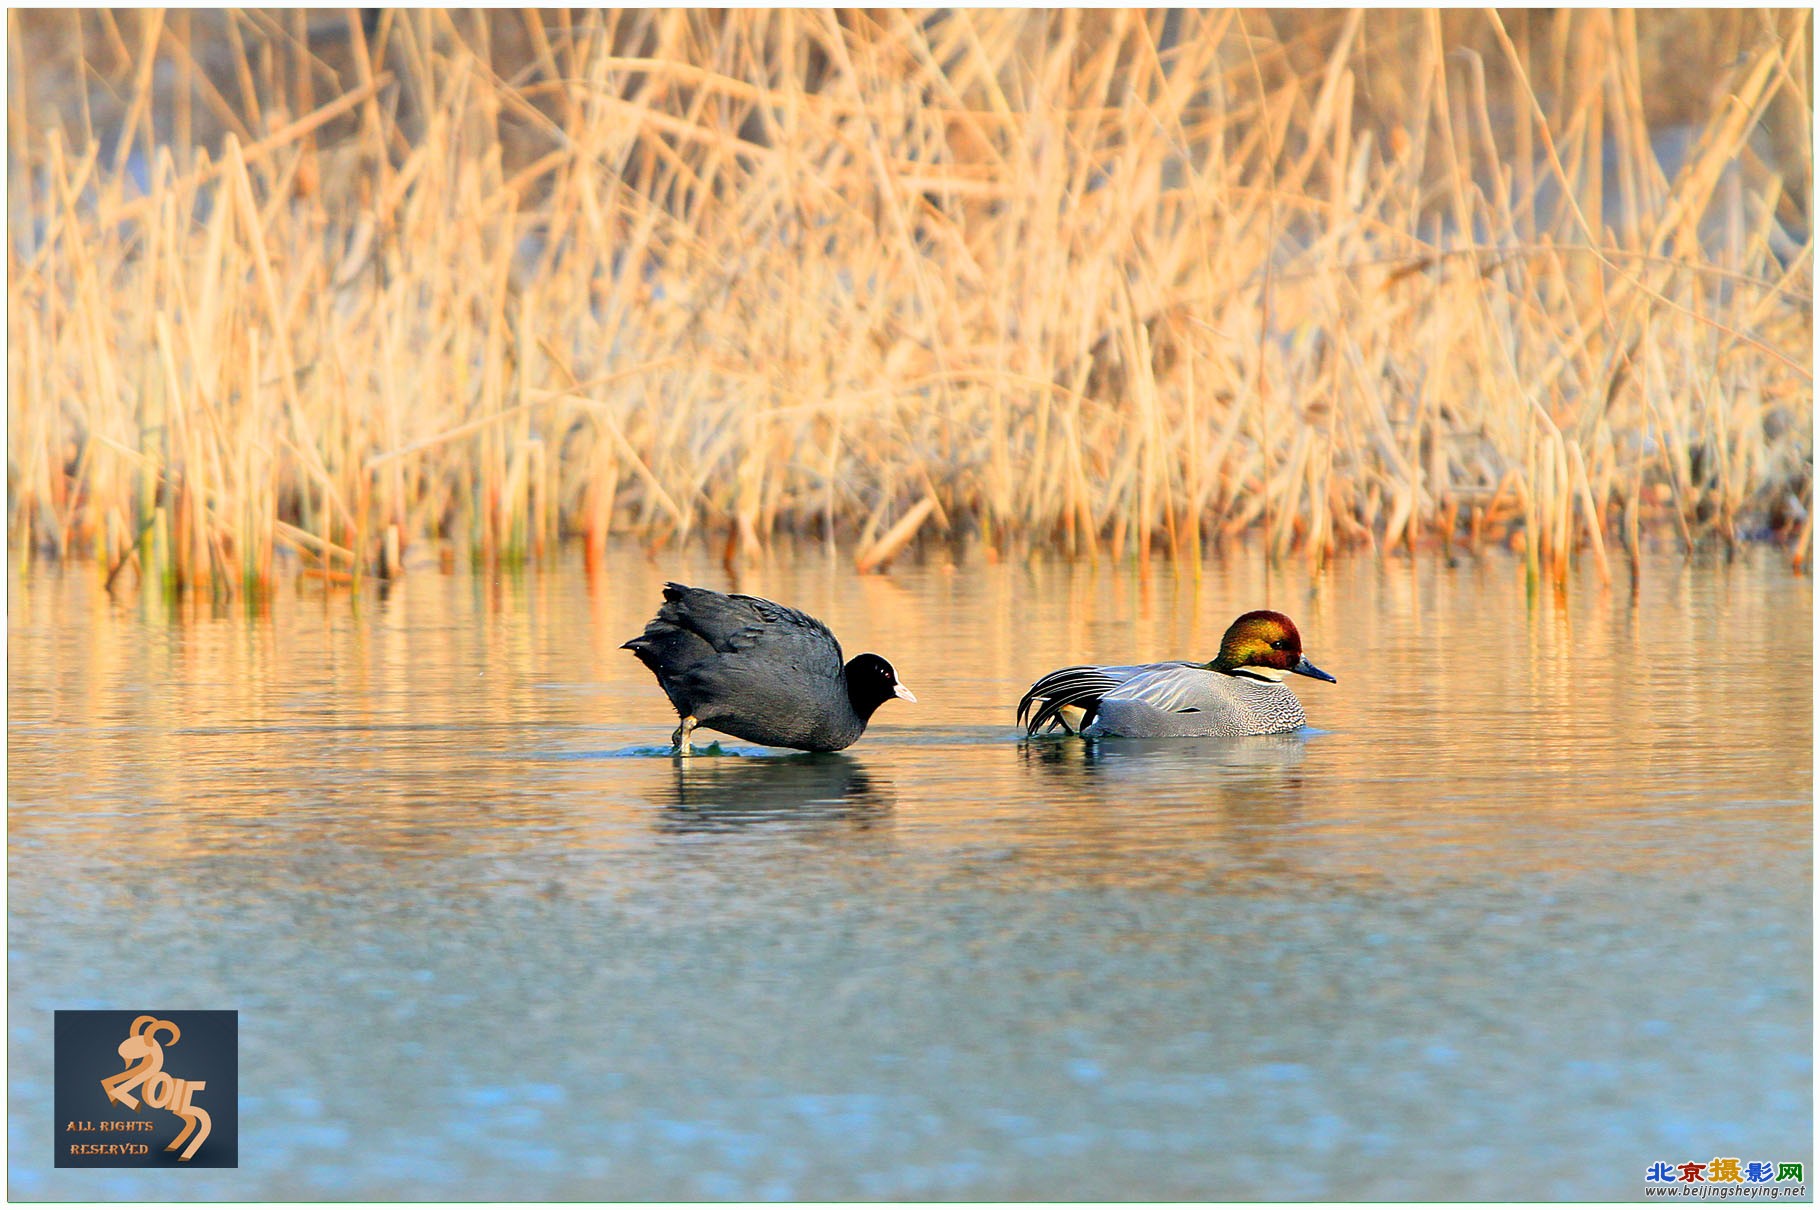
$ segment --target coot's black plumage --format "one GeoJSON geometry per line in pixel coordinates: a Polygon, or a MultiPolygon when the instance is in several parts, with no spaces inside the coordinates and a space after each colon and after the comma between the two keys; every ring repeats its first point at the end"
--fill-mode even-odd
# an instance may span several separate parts
{"type": "Polygon", "coordinates": [[[690,754],[689,735],[699,725],[759,744],[815,751],[836,751],[857,741],[877,708],[893,696],[916,700],[897,680],[893,666],[877,654],[862,654],[843,664],[840,643],[824,624],[805,613],[761,598],[667,583],[664,603],[641,635],[624,644],[651,670],[682,718],[672,740],[680,755],[690,754]]]}

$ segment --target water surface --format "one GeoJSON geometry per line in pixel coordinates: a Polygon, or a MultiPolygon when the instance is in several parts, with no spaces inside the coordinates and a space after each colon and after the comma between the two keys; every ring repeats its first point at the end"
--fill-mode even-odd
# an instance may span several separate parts
{"type": "Polygon", "coordinates": [[[1318,577],[1238,559],[1191,571],[931,558],[867,578],[818,549],[776,558],[733,579],[707,556],[626,551],[590,577],[579,564],[507,578],[418,571],[383,596],[286,587],[263,613],[108,599],[90,568],[10,580],[10,1192],[16,1197],[1150,1198],[1637,1198],[1649,1163],[1729,1156],[1811,1162],[1811,586],[1768,549],[1731,564],[1651,558],[1638,593],[1587,579],[1531,603],[1513,561],[1347,560],[1318,577]],[[685,763],[660,755],[676,719],[644,669],[617,645],[639,630],[667,577],[777,596],[829,620],[848,647],[890,657],[920,703],[889,702],[860,744],[834,757],[781,756],[735,740],[685,763]],[[241,1010],[241,1168],[171,1173],[51,1168],[51,1011],[144,1005],[241,1010]],[[1011,708],[1031,678],[1063,663],[1211,655],[1232,616],[1263,605],[1288,611],[1335,686],[1292,678],[1314,728],[1294,736],[1244,740],[1020,741],[1011,708]]]}

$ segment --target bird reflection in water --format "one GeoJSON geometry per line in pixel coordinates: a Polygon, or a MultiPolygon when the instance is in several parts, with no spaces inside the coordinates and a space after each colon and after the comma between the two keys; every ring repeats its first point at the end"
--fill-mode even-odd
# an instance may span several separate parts
{"type": "Polygon", "coordinates": [[[719,831],[771,824],[794,826],[812,822],[842,822],[861,829],[875,827],[889,819],[893,804],[888,782],[873,777],[859,760],[839,752],[771,757],[675,761],[670,796],[658,827],[673,832],[719,831]]]}
{"type": "Polygon", "coordinates": [[[1285,883],[1329,885],[1332,875],[1310,866],[1297,829],[1307,807],[1303,733],[1248,737],[1086,738],[1032,738],[1019,742],[1021,758],[1053,808],[1054,826],[1075,840],[1089,839],[1097,876],[1128,882],[1186,885],[1217,883],[1223,893],[1267,892],[1285,883]]]}
{"type": "Polygon", "coordinates": [[[1305,756],[1306,737],[1301,731],[1282,734],[1239,737],[1076,738],[1031,737],[1019,742],[1025,763],[1055,771],[1081,770],[1116,779],[1171,781],[1190,770],[1204,775],[1211,770],[1227,770],[1235,774],[1281,774],[1286,784],[1296,784],[1293,774],[1305,756]]]}

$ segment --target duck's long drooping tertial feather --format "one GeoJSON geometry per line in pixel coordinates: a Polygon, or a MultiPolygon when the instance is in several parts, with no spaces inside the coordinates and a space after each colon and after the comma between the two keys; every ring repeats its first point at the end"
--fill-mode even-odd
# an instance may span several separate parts
{"type": "Polygon", "coordinates": [[[1018,708],[1018,723],[1027,726],[1030,735],[1049,728],[1058,728],[1071,733],[1083,730],[1092,724],[1102,698],[1122,685],[1131,677],[1145,671],[1144,666],[1072,666],[1055,671],[1039,679],[1021,698],[1018,708]],[[1066,712],[1071,709],[1081,711],[1078,719],[1071,720],[1066,712]]]}

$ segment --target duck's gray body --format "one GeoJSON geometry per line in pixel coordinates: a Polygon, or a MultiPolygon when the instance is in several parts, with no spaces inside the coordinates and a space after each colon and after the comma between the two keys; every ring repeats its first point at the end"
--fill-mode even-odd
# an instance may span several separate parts
{"type": "MultiPolygon", "coordinates": [[[[759,744],[813,751],[835,751],[848,747],[863,734],[868,721],[852,708],[840,644],[828,627],[806,613],[758,597],[723,593],[671,583],[664,588],[665,601],[642,634],[624,645],[651,669],[681,718],[759,744]]],[[[678,746],[686,742],[686,733],[679,731],[678,746]]]]}
{"type": "Polygon", "coordinates": [[[1131,666],[1077,666],[1052,672],[1034,684],[1019,704],[1019,721],[1028,717],[1032,733],[1052,725],[1090,737],[1256,736],[1292,732],[1306,725],[1306,716],[1295,694],[1284,684],[1247,672],[1231,674],[1183,661],[1131,666]]]}

